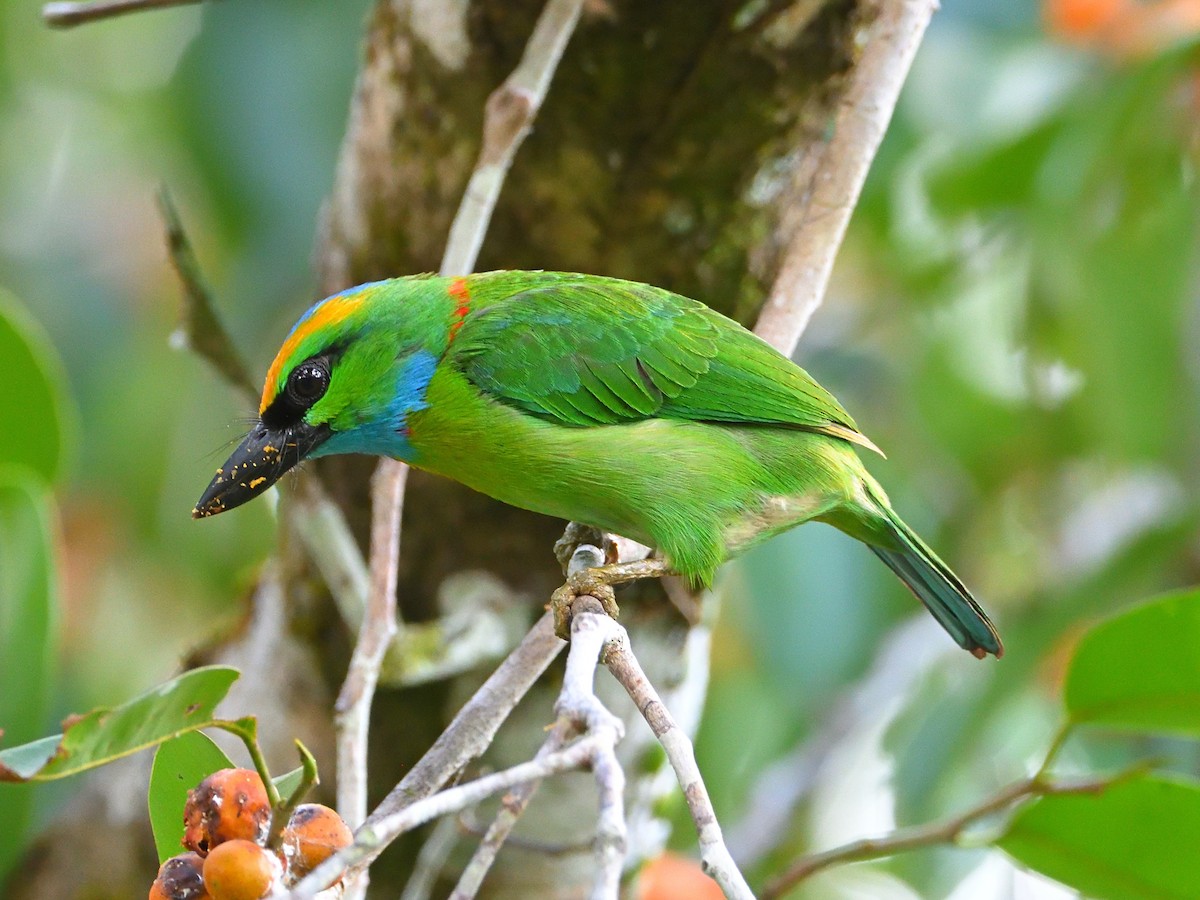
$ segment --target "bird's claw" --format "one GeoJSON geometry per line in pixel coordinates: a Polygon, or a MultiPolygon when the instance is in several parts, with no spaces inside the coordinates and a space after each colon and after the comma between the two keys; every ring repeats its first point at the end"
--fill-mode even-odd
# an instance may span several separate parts
{"type": "Polygon", "coordinates": [[[590,596],[599,601],[605,613],[614,619],[619,617],[619,609],[612,586],[594,570],[588,569],[568,577],[567,582],[552,593],[550,601],[550,608],[553,618],[555,633],[560,639],[570,640],[571,609],[575,600],[582,596],[590,596]]]}

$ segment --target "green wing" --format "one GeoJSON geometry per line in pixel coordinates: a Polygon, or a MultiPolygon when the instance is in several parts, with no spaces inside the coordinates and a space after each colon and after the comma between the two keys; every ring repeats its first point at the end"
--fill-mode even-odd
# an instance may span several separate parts
{"type": "Polygon", "coordinates": [[[792,427],[826,433],[875,449],[834,398],[801,369],[741,326],[695,301],[648,285],[598,277],[549,273],[499,273],[472,278],[472,308],[447,355],[480,390],[525,412],[572,426],[614,424],[656,417],[703,421],[792,427]]]}

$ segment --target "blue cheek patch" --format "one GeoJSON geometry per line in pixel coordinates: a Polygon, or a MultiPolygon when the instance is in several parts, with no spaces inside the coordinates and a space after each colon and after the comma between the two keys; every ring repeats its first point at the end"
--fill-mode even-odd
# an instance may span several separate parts
{"type": "Polygon", "coordinates": [[[398,429],[403,429],[407,414],[412,412],[427,409],[426,393],[439,361],[431,352],[421,350],[412,354],[400,371],[396,387],[396,397],[389,408],[396,420],[398,429]]]}
{"type": "Polygon", "coordinates": [[[437,357],[427,351],[421,350],[414,353],[401,365],[396,382],[394,397],[381,418],[365,422],[350,430],[334,434],[315,450],[310,457],[349,453],[389,456],[410,461],[414,451],[407,437],[406,419],[410,413],[427,409],[426,393],[438,363],[437,357]]]}

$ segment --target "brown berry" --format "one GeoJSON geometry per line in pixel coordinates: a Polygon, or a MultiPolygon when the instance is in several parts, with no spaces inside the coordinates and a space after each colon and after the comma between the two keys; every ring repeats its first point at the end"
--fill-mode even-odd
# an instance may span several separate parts
{"type": "Polygon", "coordinates": [[[183,840],[184,846],[204,856],[214,847],[224,842],[237,839],[264,842],[268,833],[271,815],[270,803],[258,772],[246,769],[225,769],[214,773],[206,778],[194,789],[189,792],[184,811],[185,834],[183,840]]]}
{"type": "Polygon", "coordinates": [[[336,852],[352,842],[353,836],[348,826],[335,811],[321,804],[303,804],[296,808],[282,834],[281,848],[291,874],[297,877],[302,876],[318,866],[336,852]]]}
{"type": "Polygon", "coordinates": [[[274,855],[252,841],[241,839],[233,839],[224,842],[213,848],[204,860],[203,871],[204,884],[213,900],[258,900],[269,894],[282,874],[282,865],[274,855]]]}
{"type": "Polygon", "coordinates": [[[202,875],[204,860],[196,853],[190,852],[175,856],[165,861],[160,868],[157,876],[150,889],[149,900],[210,900],[210,896],[205,888],[202,875]]]}

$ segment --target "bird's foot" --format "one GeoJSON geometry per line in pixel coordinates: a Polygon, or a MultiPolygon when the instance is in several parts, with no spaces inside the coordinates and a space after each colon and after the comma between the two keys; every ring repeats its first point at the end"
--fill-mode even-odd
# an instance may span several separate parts
{"type": "Polygon", "coordinates": [[[571,610],[575,600],[582,596],[590,596],[599,601],[605,613],[614,619],[619,617],[619,610],[611,584],[606,581],[603,575],[605,569],[610,567],[601,567],[582,570],[569,576],[565,584],[552,593],[550,603],[556,635],[564,640],[570,640],[571,610]]]}
{"type": "Polygon", "coordinates": [[[565,584],[552,593],[549,607],[553,615],[555,632],[562,640],[570,640],[571,605],[581,596],[591,596],[598,600],[607,614],[615,619],[620,615],[612,586],[644,578],[657,577],[672,574],[671,568],[665,559],[651,558],[643,560],[584,568],[569,575],[565,584]]]}

